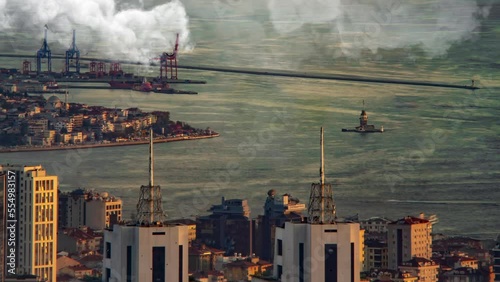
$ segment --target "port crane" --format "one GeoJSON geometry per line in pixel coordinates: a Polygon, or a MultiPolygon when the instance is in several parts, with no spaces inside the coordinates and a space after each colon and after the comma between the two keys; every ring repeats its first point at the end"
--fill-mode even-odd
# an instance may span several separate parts
{"type": "Polygon", "coordinates": [[[47,43],[47,32],[48,28],[46,24],[45,27],[45,33],[42,45],[42,47],[37,51],[36,56],[37,73],[38,75],[41,73],[42,63],[42,58],[47,58],[47,70],[50,74],[52,65],[51,64],[51,51],[47,43]]]}
{"type": "Polygon", "coordinates": [[[179,41],[179,34],[177,33],[175,45],[173,52],[169,54],[170,53],[164,52],[160,57],[160,79],[169,79],[168,74],[170,68],[170,79],[176,79],[178,78],[177,73],[177,56],[179,41]]]}
{"type": "Polygon", "coordinates": [[[75,30],[73,30],[72,44],[68,50],[66,50],[65,55],[65,73],[66,75],[71,74],[70,69],[70,67],[72,67],[71,63],[74,59],[74,63],[75,73],[80,73],[80,52],[77,47],[76,45],[76,41],[75,30]]]}

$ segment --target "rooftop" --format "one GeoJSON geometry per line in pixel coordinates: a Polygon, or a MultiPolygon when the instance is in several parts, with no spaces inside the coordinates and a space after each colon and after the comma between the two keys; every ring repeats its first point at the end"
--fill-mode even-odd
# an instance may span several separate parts
{"type": "Polygon", "coordinates": [[[411,216],[407,216],[403,218],[390,223],[388,224],[395,225],[405,225],[422,224],[429,223],[429,220],[421,218],[411,216]]]}

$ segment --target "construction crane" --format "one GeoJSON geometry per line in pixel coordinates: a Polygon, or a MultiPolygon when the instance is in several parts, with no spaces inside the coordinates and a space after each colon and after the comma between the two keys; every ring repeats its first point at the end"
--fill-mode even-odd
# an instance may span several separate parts
{"type": "Polygon", "coordinates": [[[66,75],[71,74],[70,70],[70,66],[75,68],[75,73],[80,73],[80,52],[77,47],[76,45],[76,41],[75,30],[73,30],[73,34],[72,43],[70,47],[65,53],[65,73],[66,75]],[[74,60],[74,65],[73,67],[70,61],[74,60]]]}
{"type": "Polygon", "coordinates": [[[168,74],[170,68],[170,79],[176,79],[178,78],[177,73],[177,54],[179,42],[179,35],[177,32],[177,35],[175,45],[173,52],[169,54],[169,53],[165,52],[161,55],[160,60],[160,79],[169,79],[168,74]]]}
{"type": "Polygon", "coordinates": [[[51,70],[51,52],[49,47],[47,43],[47,33],[48,27],[49,26],[45,25],[45,32],[44,39],[42,45],[42,47],[37,51],[36,56],[37,72],[38,76],[41,72],[42,64],[42,58],[47,58],[47,70],[50,74],[51,70]]]}

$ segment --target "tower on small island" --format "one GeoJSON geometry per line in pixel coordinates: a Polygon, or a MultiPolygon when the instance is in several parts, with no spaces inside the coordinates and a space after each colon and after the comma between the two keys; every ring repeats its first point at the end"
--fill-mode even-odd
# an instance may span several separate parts
{"type": "Polygon", "coordinates": [[[154,175],[153,132],[151,128],[150,132],[149,155],[149,184],[141,186],[141,192],[137,207],[137,218],[134,222],[116,224],[110,229],[105,231],[104,240],[103,281],[129,281],[133,282],[150,281],[174,281],[188,282],[188,225],[168,225],[164,222],[166,217],[163,211],[160,186],[154,186],[154,175]]]}
{"type": "Polygon", "coordinates": [[[361,133],[384,132],[383,126],[379,129],[375,128],[375,126],[373,125],[369,125],[368,122],[368,116],[364,106],[364,99],[363,101],[363,107],[359,118],[360,122],[359,126],[354,128],[355,129],[342,129],[343,132],[356,132],[361,133]]]}

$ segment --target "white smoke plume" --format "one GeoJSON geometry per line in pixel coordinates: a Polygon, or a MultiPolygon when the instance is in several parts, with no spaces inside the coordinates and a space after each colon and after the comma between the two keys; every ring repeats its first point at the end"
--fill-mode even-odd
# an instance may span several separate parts
{"type": "Polygon", "coordinates": [[[342,56],[358,56],[361,51],[367,49],[375,53],[380,49],[390,49],[413,46],[419,46],[431,57],[445,54],[452,44],[471,37],[473,32],[480,24],[480,20],[488,15],[489,7],[480,7],[475,0],[437,0],[426,2],[407,0],[269,0],[268,5],[271,20],[276,31],[283,35],[292,34],[304,26],[317,24],[328,25],[330,29],[330,35],[337,40],[329,40],[335,42],[342,51],[342,56]]]}
{"type": "Polygon", "coordinates": [[[189,48],[189,21],[184,7],[180,1],[174,0],[161,4],[147,10],[142,9],[142,1],[135,7],[128,5],[118,7],[114,0],[0,0],[0,27],[3,32],[18,33],[42,40],[44,26],[48,27],[48,42],[50,46],[54,41],[68,48],[71,41],[72,30],[76,28],[77,38],[77,45],[80,50],[84,49],[91,50],[100,55],[115,59],[124,59],[145,61],[166,51],[171,52],[176,38],[176,33],[179,33],[179,49],[189,48]]]}

